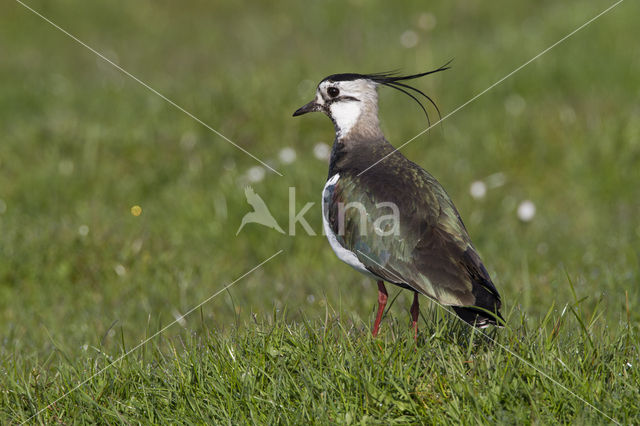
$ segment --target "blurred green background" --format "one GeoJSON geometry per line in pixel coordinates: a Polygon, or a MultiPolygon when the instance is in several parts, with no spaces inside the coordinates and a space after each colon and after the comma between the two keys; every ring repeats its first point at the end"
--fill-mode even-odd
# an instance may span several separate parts
{"type": "MultiPolygon", "coordinates": [[[[336,1],[284,2],[62,1],[28,1],[29,5],[281,172],[281,178],[193,120],[15,2],[2,2],[0,13],[0,352],[43,357],[56,346],[72,357],[82,357],[89,346],[117,349],[123,337],[128,344],[138,342],[150,327],[168,323],[282,248],[284,252],[166,332],[174,336],[206,325],[223,330],[285,309],[290,320],[324,317],[327,306],[368,323],[376,302],[375,284],[336,259],[323,235],[310,236],[298,225],[295,238],[252,223],[235,235],[243,215],[251,210],[243,192],[248,184],[264,199],[283,229],[288,227],[289,187],[295,187],[297,210],[309,202],[317,203],[305,217],[318,234],[321,230],[320,195],[327,173],[327,160],[319,154],[333,141],[333,126],[320,114],[294,119],[291,112],[313,97],[316,83],[330,73],[394,70],[413,73],[435,68],[453,58],[452,70],[417,81],[415,85],[435,99],[444,116],[610,5],[604,1],[529,2],[464,0],[433,2],[336,1]],[[130,212],[135,204],[143,209],[138,217],[130,212]]],[[[402,152],[437,177],[453,198],[503,297],[506,313],[523,314],[535,324],[553,305],[559,310],[574,300],[569,281],[588,312],[597,308],[612,328],[627,316],[627,301],[633,321],[638,321],[640,232],[640,54],[637,2],[627,1],[407,146],[402,152]],[[518,218],[517,208],[525,199],[534,203],[536,214],[528,223],[518,218]],[[469,187],[478,180],[486,185],[485,197],[473,198],[469,187]]],[[[406,96],[383,87],[380,91],[381,120],[387,137],[396,147],[427,127],[422,111],[406,96]]],[[[391,311],[404,322],[411,299],[403,293],[391,311]]]]}

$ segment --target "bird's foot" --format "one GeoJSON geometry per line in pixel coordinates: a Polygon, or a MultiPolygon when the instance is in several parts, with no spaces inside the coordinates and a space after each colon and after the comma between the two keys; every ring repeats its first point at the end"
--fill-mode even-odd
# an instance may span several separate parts
{"type": "Polygon", "coordinates": [[[419,308],[418,293],[414,291],[414,297],[413,302],[410,309],[412,321],[412,327],[414,331],[414,339],[417,343],[418,327],[419,308]]]}
{"type": "Polygon", "coordinates": [[[384,281],[378,281],[378,292],[379,290],[378,303],[379,303],[378,310],[374,324],[372,332],[373,337],[376,337],[378,335],[380,324],[382,317],[388,298],[388,294],[383,282],[384,281]]]}

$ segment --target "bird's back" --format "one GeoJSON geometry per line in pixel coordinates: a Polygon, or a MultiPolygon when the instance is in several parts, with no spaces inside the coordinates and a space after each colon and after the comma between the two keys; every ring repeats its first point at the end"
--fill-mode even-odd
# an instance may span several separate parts
{"type": "Polygon", "coordinates": [[[457,210],[447,193],[435,178],[405,157],[383,139],[371,140],[357,146],[336,142],[332,154],[330,177],[339,174],[327,211],[329,223],[343,246],[354,253],[370,272],[389,282],[413,289],[446,305],[451,305],[464,320],[480,326],[495,322],[494,318],[483,310],[497,312],[500,307],[500,297],[477,253],[457,210]],[[381,235],[380,223],[381,217],[390,214],[390,210],[379,207],[381,203],[391,203],[396,206],[399,214],[399,229],[390,235],[381,235]],[[356,209],[343,209],[349,203],[359,203],[367,212],[364,222],[356,209]],[[386,156],[384,160],[367,170],[369,166],[386,156]],[[339,221],[341,212],[344,216],[342,230],[339,221]]]}

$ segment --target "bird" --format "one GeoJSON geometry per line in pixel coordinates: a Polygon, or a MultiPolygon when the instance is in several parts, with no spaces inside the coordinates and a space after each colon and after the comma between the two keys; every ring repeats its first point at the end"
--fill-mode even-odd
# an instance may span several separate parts
{"type": "Polygon", "coordinates": [[[245,188],[245,195],[248,203],[253,207],[254,211],[245,214],[242,219],[241,224],[236,233],[236,237],[247,223],[257,223],[268,227],[274,229],[283,234],[285,233],[279,225],[260,196],[254,191],[252,187],[249,186],[245,188]]]}
{"type": "Polygon", "coordinates": [[[332,120],[335,131],[335,138],[331,152],[327,180],[322,192],[322,212],[323,228],[331,247],[339,259],[378,283],[378,308],[372,332],[373,338],[378,335],[381,321],[388,298],[385,282],[413,291],[413,301],[410,310],[414,339],[418,337],[419,294],[451,308],[466,323],[479,328],[505,325],[500,311],[501,297],[484,265],[452,200],[440,183],[428,172],[395,149],[382,133],[378,113],[378,88],[382,86],[394,88],[416,101],[430,122],[424,102],[428,101],[441,114],[435,102],[422,91],[406,82],[451,68],[448,63],[436,69],[414,75],[403,75],[393,72],[368,74],[350,73],[333,74],[321,80],[317,87],[314,99],[294,112],[294,117],[313,112],[322,112],[332,120]],[[380,208],[381,203],[393,207],[394,215],[380,208]]]}

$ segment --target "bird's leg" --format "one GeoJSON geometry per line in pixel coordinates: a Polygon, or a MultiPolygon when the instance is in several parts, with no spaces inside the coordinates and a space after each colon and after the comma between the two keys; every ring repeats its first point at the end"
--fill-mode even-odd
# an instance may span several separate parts
{"type": "Polygon", "coordinates": [[[379,307],[378,305],[378,310],[372,333],[373,337],[376,337],[379,331],[380,322],[388,299],[388,294],[383,281],[378,281],[377,283],[379,292],[378,299],[379,307]]]}
{"type": "Polygon", "coordinates": [[[412,326],[414,330],[414,340],[418,341],[417,340],[418,324],[419,308],[418,293],[414,291],[414,297],[413,302],[410,309],[412,321],[412,326]]]}

